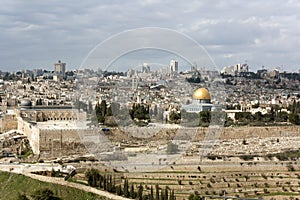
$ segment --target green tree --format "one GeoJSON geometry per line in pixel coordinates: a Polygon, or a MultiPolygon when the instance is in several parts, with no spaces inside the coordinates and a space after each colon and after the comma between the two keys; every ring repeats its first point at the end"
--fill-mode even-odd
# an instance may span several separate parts
{"type": "Polygon", "coordinates": [[[287,122],[288,118],[288,113],[283,111],[282,112],[278,112],[276,116],[276,121],[279,122],[287,122]]]}
{"type": "Polygon", "coordinates": [[[289,113],[289,118],[288,118],[290,123],[297,125],[300,125],[300,118],[298,114],[291,113],[290,115],[289,113]]]}
{"type": "Polygon", "coordinates": [[[47,188],[39,190],[38,190],[31,195],[31,197],[35,200],[49,200],[60,199],[55,197],[54,198],[54,194],[53,191],[47,188]]]}
{"type": "Polygon", "coordinates": [[[165,197],[165,198],[163,199],[168,200],[169,196],[168,193],[168,189],[166,185],[164,193],[165,197]]]}
{"type": "Polygon", "coordinates": [[[254,115],[254,119],[257,121],[261,121],[263,118],[264,117],[261,112],[256,112],[254,115]]]}
{"type": "Polygon", "coordinates": [[[120,196],[123,194],[121,185],[117,185],[119,186],[116,186],[116,194],[120,196]]]}
{"type": "Polygon", "coordinates": [[[156,198],[154,199],[159,200],[160,198],[159,191],[159,187],[157,183],[155,186],[156,192],[156,198]]]}
{"type": "Polygon", "coordinates": [[[132,119],[144,120],[148,120],[150,119],[149,112],[149,107],[145,105],[141,104],[134,104],[132,108],[132,109],[129,110],[129,113],[132,119]]]}
{"type": "Polygon", "coordinates": [[[185,111],[187,110],[182,109],[181,112],[181,123],[183,126],[190,127],[198,127],[199,125],[199,114],[197,113],[192,113],[185,111]]]}
{"type": "Polygon", "coordinates": [[[168,143],[166,152],[169,154],[176,154],[178,151],[178,145],[174,144],[171,142],[169,143],[168,143]]]}
{"type": "Polygon", "coordinates": [[[99,171],[93,168],[94,169],[89,169],[85,174],[85,176],[88,182],[88,185],[94,187],[99,186],[100,178],[100,176],[99,171]]]}
{"type": "Polygon", "coordinates": [[[151,184],[150,193],[149,200],[154,200],[153,186],[151,184]]]}
{"type": "Polygon", "coordinates": [[[176,112],[172,111],[169,116],[169,118],[170,122],[175,123],[180,123],[181,115],[181,113],[180,112],[176,112]]]}
{"type": "Polygon", "coordinates": [[[190,194],[188,198],[188,200],[201,200],[204,198],[200,197],[200,195],[196,194],[195,194],[190,194]]]}
{"type": "Polygon", "coordinates": [[[93,109],[92,102],[90,100],[88,103],[88,112],[91,113],[92,113],[93,109]]]}
{"type": "Polygon", "coordinates": [[[124,187],[123,192],[124,190],[124,195],[125,197],[129,197],[129,188],[128,181],[126,178],[124,181],[124,187]]]}
{"type": "Polygon", "coordinates": [[[137,198],[140,200],[144,199],[143,198],[143,186],[140,184],[138,188],[137,198]]]}
{"type": "Polygon", "coordinates": [[[209,124],[211,119],[211,115],[210,111],[201,111],[199,114],[199,125],[202,126],[208,126],[209,124]]]}
{"type": "Polygon", "coordinates": [[[18,193],[17,200],[29,200],[29,198],[24,194],[22,194],[18,193]]]}
{"type": "Polygon", "coordinates": [[[172,189],[170,193],[170,198],[168,199],[172,200],[176,200],[175,193],[174,194],[174,189],[172,189]]]}
{"type": "Polygon", "coordinates": [[[100,111],[99,109],[101,116],[105,116],[106,114],[107,108],[107,104],[105,100],[102,100],[100,104],[100,111]]]}
{"type": "Polygon", "coordinates": [[[131,184],[130,195],[131,198],[135,199],[137,195],[136,194],[135,189],[134,191],[134,186],[135,185],[131,184]]]}

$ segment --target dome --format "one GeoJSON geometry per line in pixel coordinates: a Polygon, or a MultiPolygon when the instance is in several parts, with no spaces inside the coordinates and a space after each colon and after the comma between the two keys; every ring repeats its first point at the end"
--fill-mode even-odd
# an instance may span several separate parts
{"type": "Polygon", "coordinates": [[[211,99],[210,94],[208,90],[204,88],[200,88],[196,90],[193,95],[193,98],[199,100],[209,100],[211,99]]]}

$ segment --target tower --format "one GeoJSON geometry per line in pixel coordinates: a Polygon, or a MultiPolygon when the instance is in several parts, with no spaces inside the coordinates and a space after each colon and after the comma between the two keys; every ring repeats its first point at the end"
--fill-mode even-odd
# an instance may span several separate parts
{"type": "Polygon", "coordinates": [[[171,74],[173,72],[178,72],[178,61],[174,60],[171,60],[170,63],[169,68],[170,66],[170,70],[171,74]]]}
{"type": "Polygon", "coordinates": [[[54,64],[54,72],[60,75],[64,75],[66,70],[66,63],[62,63],[61,60],[58,60],[58,62],[54,64]]]}

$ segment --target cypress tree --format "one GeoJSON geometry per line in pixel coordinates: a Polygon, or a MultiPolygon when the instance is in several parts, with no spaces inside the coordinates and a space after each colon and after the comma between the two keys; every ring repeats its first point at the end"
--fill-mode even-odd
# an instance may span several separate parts
{"type": "Polygon", "coordinates": [[[138,194],[137,195],[139,200],[142,200],[143,198],[143,187],[140,183],[138,190],[138,194]]]}
{"type": "Polygon", "coordinates": [[[106,190],[107,190],[107,178],[105,173],[103,183],[103,189],[106,190]]]}
{"type": "Polygon", "coordinates": [[[132,184],[131,183],[130,197],[134,199],[136,196],[134,189],[134,185],[132,184]]]}
{"type": "Polygon", "coordinates": [[[117,185],[119,186],[116,186],[116,191],[117,195],[121,196],[122,194],[122,190],[121,185],[117,185]]]}
{"type": "Polygon", "coordinates": [[[110,173],[109,177],[109,181],[108,186],[109,184],[108,191],[111,192],[112,192],[112,176],[110,173]]]}
{"type": "Polygon", "coordinates": [[[154,200],[153,189],[152,185],[151,184],[150,195],[149,200],[154,200]]]}
{"type": "Polygon", "coordinates": [[[159,200],[160,198],[159,192],[159,188],[158,184],[155,185],[156,191],[156,200],[159,200]]]}
{"type": "Polygon", "coordinates": [[[113,192],[116,192],[116,177],[114,173],[114,175],[112,187],[113,192]]]}
{"type": "Polygon", "coordinates": [[[165,197],[165,193],[163,189],[161,189],[161,193],[160,198],[162,200],[166,200],[165,197]]]}
{"type": "Polygon", "coordinates": [[[99,178],[99,187],[101,190],[102,186],[102,175],[100,175],[99,178]]]}
{"type": "Polygon", "coordinates": [[[168,189],[166,185],[165,190],[165,200],[168,200],[168,189]]]}
{"type": "Polygon", "coordinates": [[[129,197],[128,186],[128,181],[126,178],[124,181],[124,195],[125,197],[129,197]]]}

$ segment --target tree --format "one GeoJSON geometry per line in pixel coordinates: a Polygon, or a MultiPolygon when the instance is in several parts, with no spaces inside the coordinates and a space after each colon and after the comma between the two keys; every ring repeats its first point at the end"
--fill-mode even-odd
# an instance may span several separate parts
{"type": "Polygon", "coordinates": [[[288,113],[283,111],[279,112],[278,112],[276,116],[276,121],[279,122],[287,122],[288,118],[288,113]]]}
{"type": "Polygon", "coordinates": [[[197,194],[190,194],[190,197],[189,195],[188,200],[200,200],[205,199],[201,197],[197,194]]]}
{"type": "Polygon", "coordinates": [[[124,187],[123,192],[124,190],[124,195],[125,197],[129,197],[129,192],[128,181],[126,178],[124,181],[124,187]]]}
{"type": "Polygon", "coordinates": [[[261,112],[256,112],[254,115],[254,119],[257,121],[261,121],[263,118],[263,116],[261,112]]]}
{"type": "Polygon", "coordinates": [[[18,193],[17,200],[29,200],[29,198],[24,194],[22,194],[18,193]]]}
{"type": "Polygon", "coordinates": [[[121,185],[117,185],[119,186],[116,186],[116,194],[120,196],[123,194],[122,190],[121,185]]]}
{"type": "Polygon", "coordinates": [[[198,127],[199,125],[199,114],[197,113],[190,113],[183,109],[181,111],[181,123],[183,126],[192,127],[198,127]]]}
{"type": "Polygon", "coordinates": [[[35,191],[33,195],[31,195],[34,200],[50,200],[57,199],[59,198],[55,198],[54,195],[53,191],[49,190],[51,189],[46,188],[45,189],[37,190],[36,193],[35,191]]]}
{"type": "Polygon", "coordinates": [[[152,184],[150,190],[150,195],[149,200],[154,200],[154,196],[152,184]]]}
{"type": "Polygon", "coordinates": [[[171,142],[169,143],[168,143],[166,152],[169,154],[176,154],[178,151],[178,145],[174,144],[171,142]]]}
{"type": "Polygon", "coordinates": [[[88,112],[91,113],[92,113],[93,109],[92,102],[90,100],[88,103],[88,112]]]}
{"type": "Polygon", "coordinates": [[[95,111],[97,119],[99,123],[104,123],[107,110],[107,105],[105,100],[102,100],[100,105],[98,102],[95,107],[95,111]]]}
{"type": "Polygon", "coordinates": [[[156,200],[159,200],[160,198],[159,192],[159,188],[158,184],[155,185],[156,191],[156,200]]]}
{"type": "Polygon", "coordinates": [[[161,200],[168,200],[166,199],[165,198],[165,194],[163,189],[161,189],[161,195],[160,196],[161,200]]]}
{"type": "Polygon", "coordinates": [[[88,170],[85,174],[86,179],[87,177],[88,185],[94,187],[99,186],[98,182],[100,181],[100,175],[98,170],[94,169],[92,169],[88,170]]]}
{"type": "Polygon", "coordinates": [[[153,110],[153,114],[155,117],[158,113],[158,109],[156,104],[153,110]]]}
{"type": "Polygon", "coordinates": [[[173,123],[180,123],[181,115],[181,113],[180,112],[176,112],[172,111],[169,116],[169,120],[173,123]]]}
{"type": "Polygon", "coordinates": [[[300,118],[298,114],[295,114],[291,113],[290,115],[289,113],[289,118],[288,118],[290,123],[297,125],[300,125],[300,118]]]}
{"type": "Polygon", "coordinates": [[[107,106],[107,105],[105,100],[102,100],[100,106],[100,111],[99,109],[101,116],[106,116],[107,106]]]}
{"type": "Polygon", "coordinates": [[[144,199],[143,198],[143,186],[140,184],[138,188],[137,198],[140,200],[144,199]]]}
{"type": "Polygon", "coordinates": [[[131,117],[131,119],[144,120],[148,120],[150,119],[149,112],[149,107],[142,104],[135,104],[131,107],[133,108],[129,110],[129,113],[131,117]]]}
{"type": "Polygon", "coordinates": [[[208,126],[209,124],[211,119],[211,115],[210,111],[201,111],[199,114],[199,125],[202,126],[208,126]]]}
{"type": "Polygon", "coordinates": [[[172,189],[170,193],[170,198],[168,199],[172,200],[176,200],[175,193],[174,194],[174,189],[172,189]]]}
{"type": "Polygon", "coordinates": [[[165,194],[165,200],[168,200],[168,189],[166,185],[165,190],[164,194],[165,192],[164,196],[165,194]]]}
{"type": "Polygon", "coordinates": [[[135,199],[137,195],[136,194],[135,189],[134,191],[134,186],[135,185],[131,184],[130,197],[134,199],[135,199]]]}

